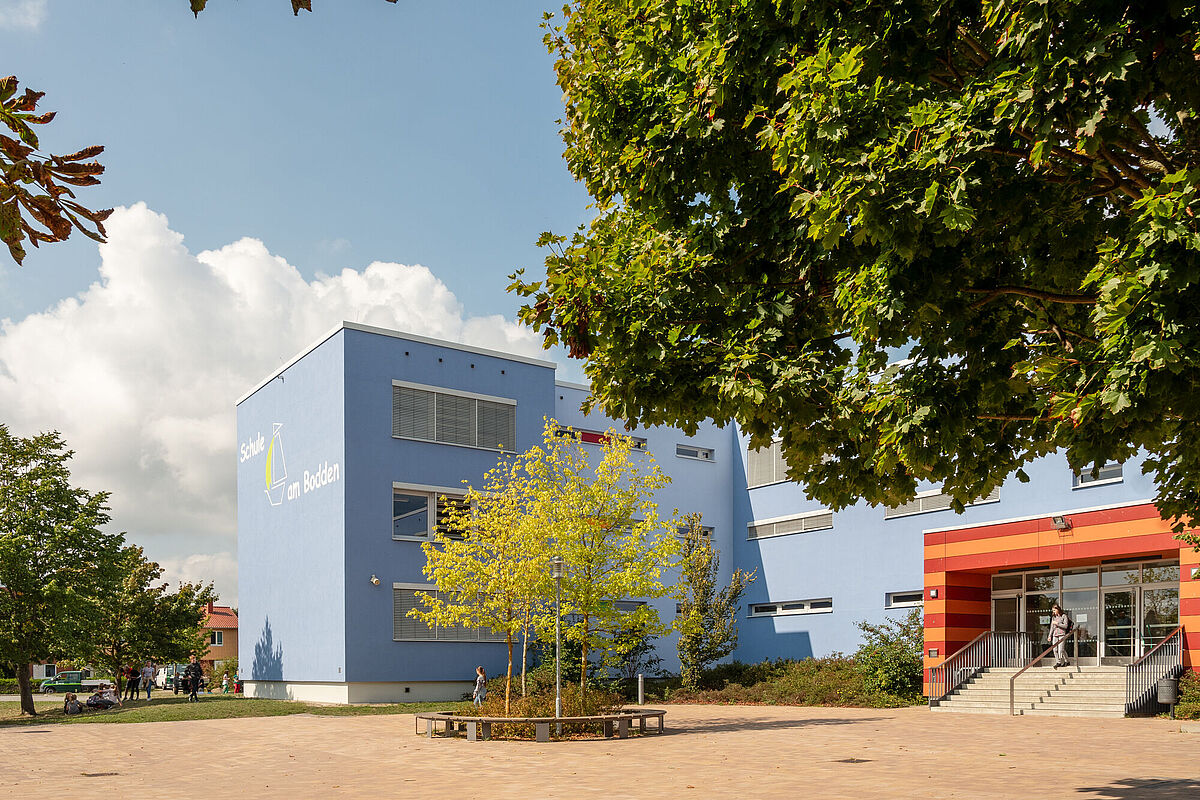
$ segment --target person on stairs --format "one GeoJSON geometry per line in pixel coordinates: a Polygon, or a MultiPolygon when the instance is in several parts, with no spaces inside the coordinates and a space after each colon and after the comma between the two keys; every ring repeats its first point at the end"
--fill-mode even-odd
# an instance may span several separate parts
{"type": "Polygon", "coordinates": [[[1052,607],[1052,615],[1049,634],[1051,643],[1054,647],[1054,668],[1069,667],[1070,663],[1066,653],[1066,643],[1074,628],[1074,624],[1070,617],[1063,610],[1059,604],[1055,603],[1052,607]]]}

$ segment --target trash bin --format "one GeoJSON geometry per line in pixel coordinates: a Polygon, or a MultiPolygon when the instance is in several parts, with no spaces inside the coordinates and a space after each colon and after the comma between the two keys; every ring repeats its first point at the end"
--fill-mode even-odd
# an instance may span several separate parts
{"type": "Polygon", "coordinates": [[[1178,703],[1179,693],[1179,679],[1176,677],[1163,677],[1157,683],[1157,697],[1159,703],[1173,706],[1178,703]]]}

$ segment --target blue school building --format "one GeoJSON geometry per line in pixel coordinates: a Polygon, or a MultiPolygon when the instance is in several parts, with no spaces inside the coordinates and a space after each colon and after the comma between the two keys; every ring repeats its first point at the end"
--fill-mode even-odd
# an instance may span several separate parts
{"type": "MultiPolygon", "coordinates": [[[[557,380],[550,362],[344,322],[255,386],[237,404],[239,611],[241,626],[239,662],[248,695],[340,703],[456,699],[468,686],[477,663],[495,674],[504,670],[505,646],[487,631],[429,627],[406,616],[420,590],[431,588],[422,573],[421,543],[430,539],[442,507],[494,466],[501,453],[522,451],[539,442],[546,416],[582,432],[583,442],[621,422],[579,410],[589,388],[557,380]]],[[[950,527],[977,528],[1009,521],[1146,505],[1154,489],[1135,461],[1105,466],[1099,476],[1074,474],[1062,456],[1047,456],[1028,467],[1029,483],[1010,482],[957,515],[935,485],[902,507],[880,508],[861,503],[835,513],[808,499],[803,487],[787,480],[778,445],[753,452],[735,426],[709,423],[690,436],[666,426],[631,430],[673,480],[655,499],[664,512],[700,513],[718,551],[725,580],[734,568],[758,571],[744,601],[737,659],[802,658],[856,650],[859,620],[877,622],[929,603],[927,582],[946,578],[928,565],[926,532],[950,527]]],[[[989,577],[1023,565],[1001,559],[982,568],[978,591],[988,594],[989,577]]],[[[1179,552],[1155,552],[1134,555],[1178,569],[1179,552]]],[[[666,668],[678,669],[672,637],[658,641],[666,668]]],[[[651,600],[664,622],[674,618],[675,600],[651,600]]],[[[1020,611],[1008,623],[1009,596],[1002,593],[1001,624],[1026,625],[1020,611]]],[[[1095,593],[1094,620],[1103,617],[1102,595],[1095,593]]],[[[1097,648],[1103,650],[1107,632],[1096,629],[1097,648]]]]}

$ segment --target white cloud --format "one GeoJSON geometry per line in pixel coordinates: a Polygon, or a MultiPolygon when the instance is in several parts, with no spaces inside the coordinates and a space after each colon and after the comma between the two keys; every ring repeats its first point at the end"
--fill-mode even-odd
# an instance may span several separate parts
{"type": "Polygon", "coordinates": [[[0,28],[19,29],[37,29],[45,19],[47,10],[48,0],[0,0],[0,28]]]}
{"type": "Polygon", "coordinates": [[[237,565],[236,556],[228,551],[209,554],[195,554],[183,557],[171,558],[162,558],[158,560],[163,569],[162,579],[169,582],[173,588],[180,582],[203,583],[214,582],[219,590],[223,586],[233,587],[228,591],[222,591],[220,605],[239,606],[236,592],[237,580],[237,565]]]}
{"type": "Polygon", "coordinates": [[[100,246],[100,279],[79,296],[21,320],[0,322],[0,420],[21,436],[48,429],[59,429],[76,455],[72,466],[76,481],[87,488],[111,490],[114,524],[164,565],[171,558],[174,572],[198,580],[209,566],[225,601],[237,594],[232,572],[235,531],[235,400],[259,380],[343,319],[545,358],[537,335],[500,316],[468,317],[453,292],[425,267],[376,262],[366,268],[308,281],[282,258],[271,255],[261,241],[246,238],[212,251],[191,254],[163,216],[140,204],[116,211],[107,223],[109,242],[100,246]]]}

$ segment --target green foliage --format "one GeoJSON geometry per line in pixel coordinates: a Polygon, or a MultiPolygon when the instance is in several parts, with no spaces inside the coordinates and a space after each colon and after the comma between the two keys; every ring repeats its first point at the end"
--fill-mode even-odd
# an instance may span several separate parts
{"type": "Polygon", "coordinates": [[[204,627],[207,603],[218,599],[213,586],[184,583],[171,592],[167,583],[161,582],[162,568],[156,563],[146,559],[140,546],[123,547],[100,571],[104,581],[99,593],[86,602],[85,628],[69,648],[75,657],[110,674],[118,675],[123,667],[131,663],[140,664],[148,659],[158,662],[185,662],[191,654],[203,655],[207,649],[207,631],[204,627]]]}
{"type": "Polygon", "coordinates": [[[219,667],[213,670],[211,676],[210,688],[215,692],[221,691],[221,684],[222,678],[227,676],[229,680],[229,691],[233,692],[235,688],[235,680],[238,676],[238,659],[235,657],[224,660],[219,667]]]}
{"type": "Polygon", "coordinates": [[[872,624],[862,621],[855,623],[863,635],[863,643],[855,654],[854,659],[869,691],[898,696],[919,698],[922,694],[924,633],[922,611],[914,608],[901,620],[888,619],[880,624],[872,624]]]}
{"type": "Polygon", "coordinates": [[[632,423],[677,425],[689,431],[705,419],[735,420],[760,447],[779,434],[791,476],[832,509],[858,501],[891,505],[913,497],[919,481],[941,482],[956,507],[988,493],[1034,458],[1060,448],[1077,469],[1147,451],[1162,513],[1183,525],[1200,514],[1200,450],[1192,446],[1200,420],[1200,326],[1193,323],[1200,302],[1200,118],[1196,61],[1200,8],[1193,4],[1114,4],[1035,0],[981,2],[646,0],[631,8],[599,0],[575,0],[546,31],[566,105],[563,132],[568,165],[596,200],[596,218],[571,238],[546,234],[546,280],[514,279],[512,289],[528,299],[521,318],[586,361],[595,406],[632,423]]]}
{"type": "Polygon", "coordinates": [[[1190,669],[1184,673],[1180,680],[1179,693],[1179,702],[1175,709],[1177,718],[1188,720],[1200,720],[1200,673],[1190,669]]]}
{"type": "Polygon", "coordinates": [[[0,661],[17,672],[22,685],[22,707],[27,714],[37,714],[32,702],[29,665],[68,656],[72,643],[82,641],[89,626],[89,611],[110,582],[123,537],[103,533],[101,528],[109,522],[106,493],[92,493],[72,486],[67,463],[71,455],[58,433],[47,433],[28,438],[15,437],[0,423],[0,661]]]}
{"type": "MultiPolygon", "coordinates": [[[[494,696],[489,690],[488,699],[484,701],[480,708],[461,713],[487,717],[553,717],[555,713],[555,692],[552,679],[548,686],[543,686],[523,697],[514,699],[507,708],[498,691],[494,696]]],[[[624,704],[624,698],[616,692],[593,688],[582,694],[579,684],[569,683],[562,687],[562,716],[585,716],[609,713],[619,710],[624,704]]],[[[523,738],[534,739],[535,732],[533,724],[507,724],[492,726],[493,737],[523,738]]],[[[598,724],[591,726],[572,726],[567,732],[587,732],[599,734],[602,727],[598,724]]]]}
{"type": "Polygon", "coordinates": [[[888,708],[911,705],[921,699],[880,692],[868,687],[862,671],[854,659],[836,654],[823,658],[811,658],[798,661],[784,660],[748,665],[737,662],[720,665],[703,673],[700,679],[701,690],[678,689],[669,693],[670,702],[727,703],[888,708]]]}
{"type": "Polygon", "coordinates": [[[735,569],[728,585],[719,589],[719,557],[710,540],[702,531],[700,514],[687,515],[680,565],[680,612],[674,625],[679,634],[678,648],[683,686],[690,690],[699,689],[700,674],[713,663],[731,654],[737,646],[737,621],[741,598],[756,574],[735,569]]]}

